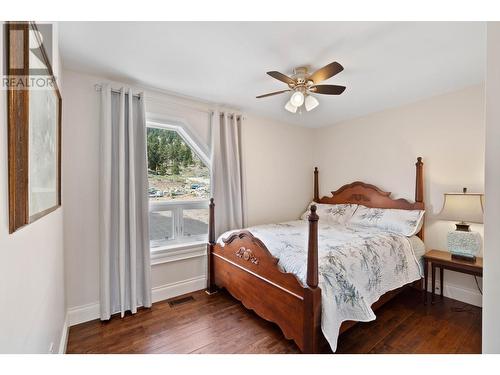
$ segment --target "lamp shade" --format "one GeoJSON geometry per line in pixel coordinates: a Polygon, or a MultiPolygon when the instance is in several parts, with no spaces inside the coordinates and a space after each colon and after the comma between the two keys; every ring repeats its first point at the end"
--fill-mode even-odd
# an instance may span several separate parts
{"type": "Polygon", "coordinates": [[[305,99],[305,106],[307,111],[310,111],[317,107],[319,104],[318,100],[314,97],[310,95],[307,95],[305,99]]]}
{"type": "Polygon", "coordinates": [[[303,105],[304,101],[304,95],[302,92],[298,91],[297,91],[293,93],[290,99],[290,103],[296,107],[299,107],[303,105]]]}
{"type": "Polygon", "coordinates": [[[483,223],[483,206],[484,196],[483,194],[469,193],[444,193],[444,202],[443,207],[439,215],[439,219],[443,220],[458,221],[477,223],[483,223]]]}
{"type": "Polygon", "coordinates": [[[292,104],[291,100],[290,100],[286,103],[285,108],[286,110],[292,113],[296,113],[297,111],[297,107],[292,104]]]}

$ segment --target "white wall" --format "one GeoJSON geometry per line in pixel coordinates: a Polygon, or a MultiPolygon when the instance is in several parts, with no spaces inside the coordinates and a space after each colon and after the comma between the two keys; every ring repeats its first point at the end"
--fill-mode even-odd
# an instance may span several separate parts
{"type": "Polygon", "coordinates": [[[245,181],[244,181],[246,200],[247,225],[251,225],[280,222],[297,218],[301,215],[313,197],[313,155],[311,151],[313,136],[311,129],[300,127],[246,114],[242,129],[242,143],[245,181]]]}
{"type": "MultiPolygon", "coordinates": [[[[59,350],[60,342],[65,333],[64,263],[63,238],[63,212],[61,208],[12,234],[8,233],[8,173],[6,92],[1,89],[0,94],[0,293],[0,353],[48,353],[51,346],[56,354],[59,350]]],[[[0,61],[3,61],[4,40],[2,23],[0,30],[0,61]]],[[[56,47],[55,52],[54,70],[60,79],[59,61],[56,47]]],[[[54,42],[58,37],[54,35],[54,42]]]]}
{"type": "Polygon", "coordinates": [[[484,271],[484,287],[485,293],[483,309],[483,353],[500,353],[500,233],[499,229],[500,217],[500,170],[499,166],[500,156],[500,50],[500,22],[489,22],[487,30],[487,66],[486,89],[486,154],[485,177],[485,228],[484,271]]]}
{"type": "MultiPolygon", "coordinates": [[[[455,228],[453,223],[436,220],[434,216],[440,211],[443,201],[443,192],[460,191],[464,185],[471,191],[484,192],[484,91],[482,86],[475,86],[448,94],[434,97],[409,105],[389,110],[315,130],[315,160],[320,172],[320,194],[324,195],[346,183],[359,180],[374,184],[387,191],[392,191],[395,197],[414,199],[415,170],[414,165],[417,156],[422,156],[424,161],[425,195],[427,213],[425,241],[427,248],[446,249],[446,236],[448,231],[455,228]]],[[[479,305],[481,298],[472,276],[445,272],[445,295],[479,305]]],[[[473,225],[471,229],[482,231],[482,225],[473,225]]]]}
{"type": "Polygon", "coordinates": [[[63,137],[62,160],[63,178],[62,182],[64,207],[64,241],[66,252],[66,295],[68,308],[97,301],[99,290],[98,285],[99,273],[98,252],[99,238],[98,215],[98,186],[99,131],[98,127],[99,117],[99,96],[93,87],[94,81],[90,78],[80,80],[69,72],[63,71],[65,78],[63,84],[65,95],[63,109],[65,114],[63,123],[64,127],[63,137]]]}
{"type": "MultiPolygon", "coordinates": [[[[71,324],[98,317],[99,284],[98,241],[98,214],[99,94],[95,90],[94,85],[107,79],[71,71],[64,71],[65,112],[63,149],[65,237],[67,280],[67,299],[71,324]]],[[[242,131],[243,166],[246,189],[247,220],[250,225],[297,218],[305,208],[312,195],[312,155],[308,150],[312,136],[311,130],[249,115],[245,115],[242,131]]],[[[203,247],[189,254],[192,258],[161,263],[154,259],[152,270],[153,301],[170,297],[174,294],[203,288],[205,284],[206,261],[203,247]]],[[[172,106],[170,96],[165,107],[160,103],[166,96],[148,91],[146,98],[156,98],[154,102],[146,100],[146,110],[172,118],[168,108],[172,106]]],[[[202,118],[211,105],[202,103],[191,103],[202,118]]],[[[199,127],[194,130],[202,141],[208,139],[209,131],[199,127]]],[[[188,104],[186,100],[174,99],[178,104],[188,104]]]]}

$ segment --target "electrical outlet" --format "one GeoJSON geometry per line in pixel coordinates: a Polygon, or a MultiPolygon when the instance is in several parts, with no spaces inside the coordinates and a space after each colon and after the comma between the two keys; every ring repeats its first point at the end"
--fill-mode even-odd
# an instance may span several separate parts
{"type": "Polygon", "coordinates": [[[51,342],[49,348],[49,353],[52,354],[54,353],[54,344],[55,343],[51,342]]]}

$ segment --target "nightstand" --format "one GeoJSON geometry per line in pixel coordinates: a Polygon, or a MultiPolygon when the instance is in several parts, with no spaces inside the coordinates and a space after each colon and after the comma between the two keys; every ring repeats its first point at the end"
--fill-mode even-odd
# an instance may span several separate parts
{"type": "Polygon", "coordinates": [[[431,303],[434,303],[435,294],[436,268],[440,268],[440,297],[443,298],[444,280],[444,269],[450,270],[454,271],[482,277],[483,271],[483,258],[479,257],[476,258],[475,262],[470,262],[456,259],[452,259],[450,252],[437,250],[430,250],[424,254],[424,304],[427,304],[428,275],[430,263],[432,274],[432,286],[431,303]]]}

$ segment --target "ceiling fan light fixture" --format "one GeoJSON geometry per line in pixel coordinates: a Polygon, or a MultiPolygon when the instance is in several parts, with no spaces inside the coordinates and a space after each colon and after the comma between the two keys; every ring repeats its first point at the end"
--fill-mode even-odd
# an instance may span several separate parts
{"type": "Polygon", "coordinates": [[[311,95],[307,95],[307,96],[305,99],[305,107],[307,111],[310,111],[317,107],[319,104],[318,100],[314,97],[311,95]]]}
{"type": "Polygon", "coordinates": [[[298,107],[302,106],[304,102],[304,95],[302,92],[298,91],[297,91],[293,93],[290,99],[290,102],[293,106],[298,107]]]}
{"type": "Polygon", "coordinates": [[[286,110],[292,113],[296,113],[297,111],[297,107],[292,104],[290,99],[286,104],[285,107],[286,110]]]}
{"type": "Polygon", "coordinates": [[[308,67],[302,66],[294,69],[294,74],[290,77],[277,71],[271,71],[267,72],[268,75],[287,85],[286,89],[257,96],[258,99],[285,93],[286,92],[291,92],[289,99],[285,105],[286,110],[294,114],[296,113],[301,114],[303,105],[307,112],[311,111],[317,107],[319,103],[315,96],[316,94],[329,95],[340,95],[346,90],[345,86],[326,84],[318,84],[323,81],[327,80],[341,72],[344,68],[337,62],[333,62],[317,70],[311,74],[308,67]]]}

